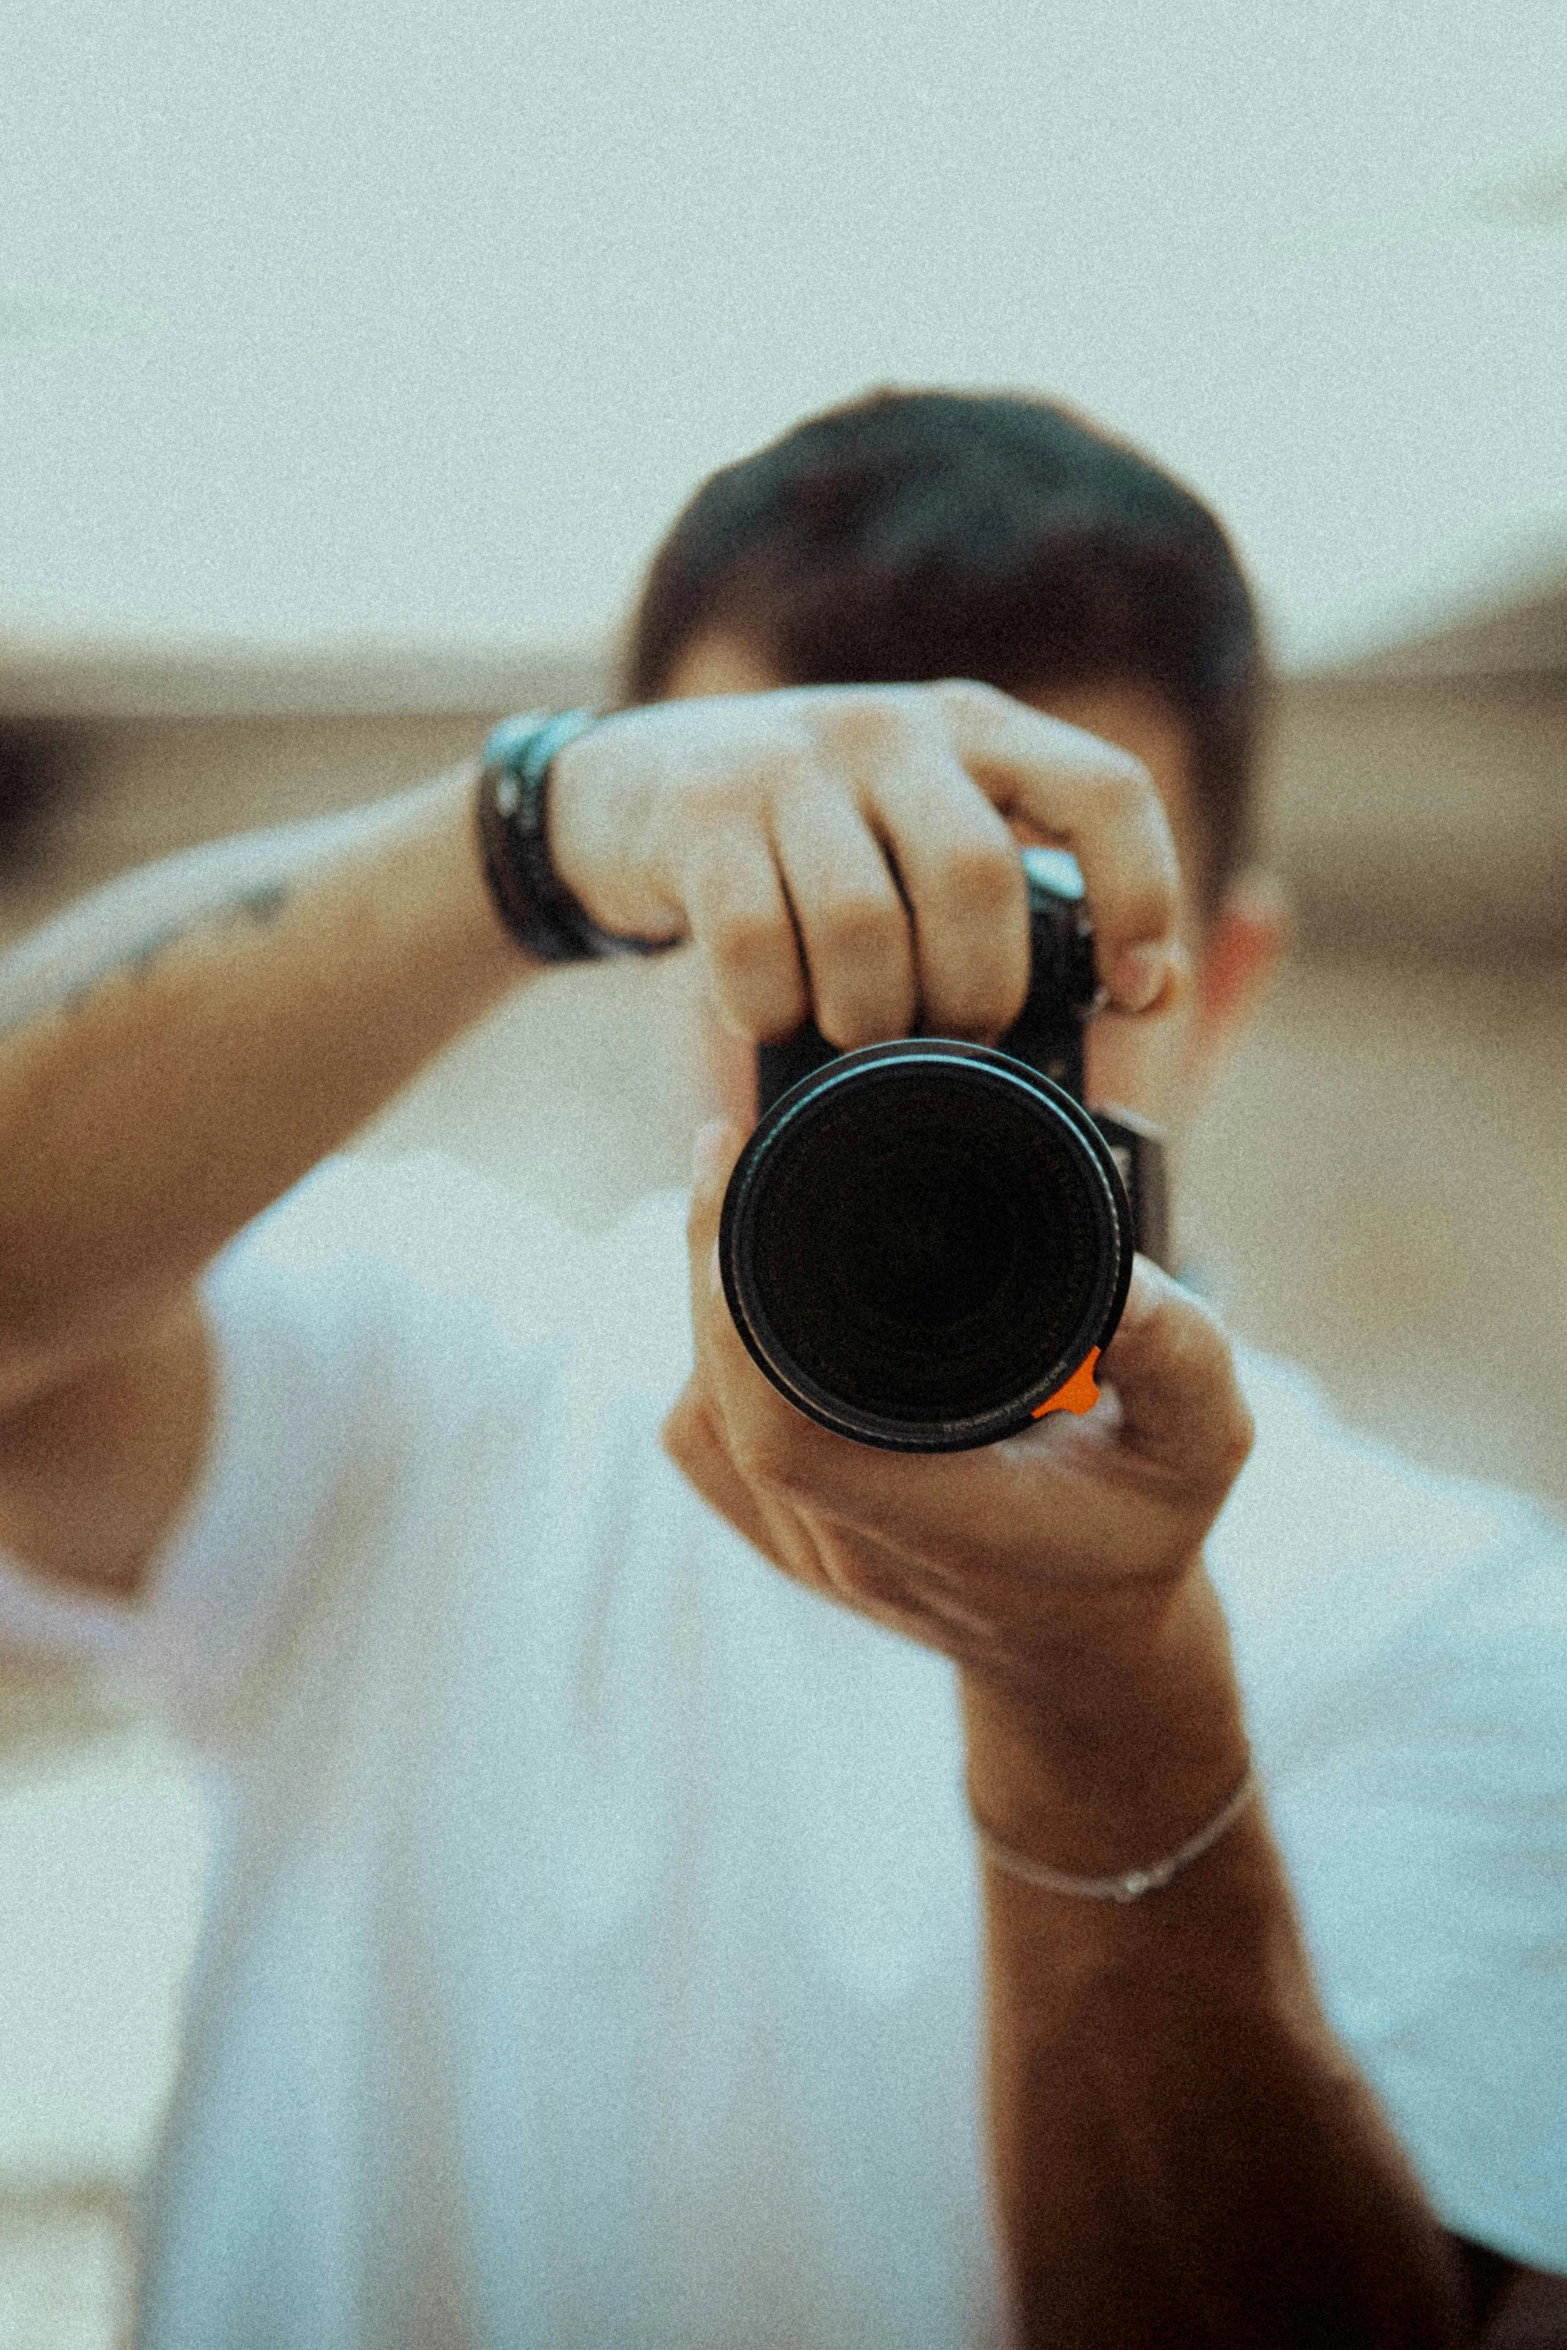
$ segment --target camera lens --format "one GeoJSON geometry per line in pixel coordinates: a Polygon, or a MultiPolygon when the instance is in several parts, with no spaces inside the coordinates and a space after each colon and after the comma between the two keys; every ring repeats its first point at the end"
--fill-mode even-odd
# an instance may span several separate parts
{"type": "Polygon", "coordinates": [[[753,1356],[778,1388],[819,1421],[859,1440],[901,1450],[948,1450],[984,1443],[1023,1425],[1115,1327],[1131,1270],[1130,1216],[1113,1159],[1085,1113],[1066,1091],[1004,1052],[933,1038],[873,1047],[843,1056],[794,1085],[759,1122],[731,1178],[719,1241],[729,1308],[753,1356]]]}

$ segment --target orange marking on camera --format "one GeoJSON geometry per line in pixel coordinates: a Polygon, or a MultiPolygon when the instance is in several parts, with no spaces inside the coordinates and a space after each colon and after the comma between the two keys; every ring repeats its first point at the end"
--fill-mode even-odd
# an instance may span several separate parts
{"type": "Polygon", "coordinates": [[[1033,1410],[1030,1416],[1036,1419],[1054,1410],[1065,1410],[1080,1416],[1091,1410],[1099,1399],[1100,1391],[1094,1380],[1094,1372],[1101,1350],[1095,1347],[1066,1382],[1047,1399],[1033,1410]]]}

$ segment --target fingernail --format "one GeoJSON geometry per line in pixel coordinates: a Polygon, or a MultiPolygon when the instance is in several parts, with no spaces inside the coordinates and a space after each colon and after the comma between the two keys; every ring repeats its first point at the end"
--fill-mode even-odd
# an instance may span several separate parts
{"type": "Polygon", "coordinates": [[[692,1181],[699,1186],[711,1181],[723,1163],[727,1136],[727,1121],[718,1118],[702,1125],[694,1136],[692,1158],[692,1181]]]}
{"type": "Polygon", "coordinates": [[[1135,1012],[1144,1010],[1156,1000],[1164,986],[1168,971],[1168,955],[1162,946],[1144,944],[1123,949],[1116,959],[1112,976],[1112,997],[1120,1008],[1135,1012]]]}

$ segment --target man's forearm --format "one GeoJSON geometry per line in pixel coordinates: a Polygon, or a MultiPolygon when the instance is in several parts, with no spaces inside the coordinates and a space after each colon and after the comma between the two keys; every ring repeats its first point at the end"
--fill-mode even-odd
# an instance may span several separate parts
{"type": "Polygon", "coordinates": [[[363,1122],[440,1047],[538,969],[505,934],[490,902],[474,847],[470,776],[453,776],[414,794],[361,844],[305,876],[248,883],[188,926],[164,926],[0,1042],[0,1409],[122,1336],[190,1278],[225,1240],[363,1122]]]}
{"type": "MultiPolygon", "coordinates": [[[[1397,2141],[1321,2014],[1278,1854],[1255,1806],[1214,1847],[1162,1889],[1125,1904],[1050,1893],[987,1861],[990,2122],[998,2210],[1023,2346],[1163,2350],[1305,2350],[1445,2350],[1463,2339],[1460,2281],[1447,2244],[1397,2141]]],[[[1126,1668],[1116,1701],[1100,1716],[1115,1732],[1098,1755],[1081,1684],[1063,1684],[1063,1736],[1043,1736],[992,1693],[965,1686],[975,1807],[1005,1841],[1031,1857],[1087,1875],[1109,1874],[1168,1852],[1216,1809],[1245,1759],[1238,1697],[1210,1627],[1218,1605],[1203,1582],[1188,1630],[1175,1630],[1168,1678],[1145,1656],[1126,1668]]]]}

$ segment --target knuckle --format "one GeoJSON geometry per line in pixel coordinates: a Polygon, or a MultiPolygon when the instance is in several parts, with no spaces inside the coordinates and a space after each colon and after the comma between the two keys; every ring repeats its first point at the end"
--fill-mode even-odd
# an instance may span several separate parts
{"type": "Polygon", "coordinates": [[[992,721],[997,711],[1008,699],[1000,689],[986,682],[966,677],[953,677],[940,680],[930,691],[950,723],[983,725],[992,721]]]}
{"type": "Polygon", "coordinates": [[[709,1492],[716,1474],[731,1456],[723,1421],[711,1396],[693,1380],[666,1416],[660,1431],[660,1447],[668,1458],[699,1491],[709,1492]]]}
{"type": "Polygon", "coordinates": [[[832,722],[836,747],[847,763],[877,767],[892,763],[905,754],[915,733],[914,708],[906,689],[884,689],[850,696],[836,708],[832,722]]]}
{"type": "Polygon", "coordinates": [[[947,861],[944,876],[946,894],[955,915],[962,921],[977,923],[999,923],[1022,906],[1024,890],[1022,864],[1015,845],[1009,838],[971,842],[956,850],[947,861]]]}
{"type": "Polygon", "coordinates": [[[785,743],[771,747],[755,773],[754,781],[766,798],[775,801],[796,797],[811,787],[818,774],[817,764],[806,745],[785,743]]]}
{"type": "Polygon", "coordinates": [[[1087,783],[1100,822],[1121,823],[1133,820],[1143,812],[1153,789],[1150,778],[1135,762],[1123,763],[1117,758],[1096,761],[1087,783]]]}
{"type": "Polygon", "coordinates": [[[1022,1008],[1028,987],[1027,956],[1007,957],[926,973],[923,993],[928,1018],[944,1033],[976,1036],[1010,1027],[1022,1008]]]}
{"type": "Polygon", "coordinates": [[[1128,805],[1134,805],[1157,794],[1152,776],[1145,764],[1133,754],[1112,743],[1096,738],[1090,777],[1101,792],[1128,805]]]}
{"type": "Polygon", "coordinates": [[[930,1014],[929,1025],[932,1033],[978,1043],[998,1043],[1013,1026],[1022,1007],[1023,997],[1021,990],[1014,996],[996,992],[988,995],[972,992],[964,996],[950,996],[930,1014]]]}
{"type": "MultiPolygon", "coordinates": [[[[1173,861],[1160,856],[1150,868],[1145,864],[1135,871],[1123,871],[1115,877],[1114,930],[1118,943],[1160,942],[1169,954],[1176,946],[1173,930],[1179,899],[1178,875],[1173,861]]],[[[1107,932],[1111,927],[1109,905],[1101,904],[1097,914],[1107,932]]],[[[1101,901],[1107,895],[1101,888],[1101,901]]]]}
{"type": "Polygon", "coordinates": [[[901,1013],[890,1010],[878,1011],[864,1004],[838,1005],[828,1002],[819,1006],[817,1024],[824,1038],[839,1051],[851,1052],[866,1046],[887,1041],[907,1034],[912,1020],[912,1002],[901,1013]]]}
{"type": "Polygon", "coordinates": [[[816,1019],[823,1036],[842,1052],[907,1034],[916,1006],[911,977],[903,986],[884,980],[879,986],[848,987],[828,973],[816,988],[816,1019]]]}
{"type": "Polygon", "coordinates": [[[716,964],[744,977],[760,972],[780,962],[786,944],[779,921],[772,916],[743,910],[719,911],[708,928],[708,949],[716,964]]]}
{"type": "Polygon", "coordinates": [[[711,969],[711,988],[726,1020],[751,1042],[776,1040],[793,1033],[807,1013],[808,1003],[792,932],[782,920],[760,914],[741,912],[718,917],[700,937],[711,969]]]}
{"type": "Polygon", "coordinates": [[[755,1045],[782,1044],[796,1034],[809,1016],[810,1006],[803,993],[797,992],[786,1000],[775,998],[765,1013],[757,1015],[746,1023],[746,1031],[749,1041],[755,1045]]]}
{"type": "Polygon", "coordinates": [[[809,1014],[809,1000],[802,987],[773,985],[764,991],[754,990],[744,993],[731,987],[722,998],[735,1028],[750,1046],[781,1043],[796,1033],[809,1014]]]}
{"type": "Polygon", "coordinates": [[[1169,1013],[1182,1005],[1190,994],[1193,982],[1191,958],[1177,941],[1168,947],[1167,973],[1163,990],[1151,1008],[1161,1013],[1169,1013]]]}
{"type": "Polygon", "coordinates": [[[842,897],[823,910],[809,944],[818,1023],[827,1039],[844,1050],[905,1032],[914,1010],[912,955],[903,908],[893,899],[868,892],[842,897]]]}
{"type": "Polygon", "coordinates": [[[1107,963],[1121,946],[1144,948],[1162,955],[1163,989],[1156,1001],[1159,1011],[1169,1010],[1184,992],[1189,969],[1178,957],[1179,944],[1174,931],[1178,910],[1176,890],[1159,888],[1126,893],[1117,909],[1113,927],[1108,907],[1104,911],[1098,927],[1104,943],[1098,950],[1107,963]]]}
{"type": "Polygon", "coordinates": [[[906,925],[902,910],[895,900],[868,890],[839,896],[824,907],[820,923],[821,941],[829,953],[848,961],[884,962],[902,951],[906,925]]]}
{"type": "Polygon", "coordinates": [[[696,773],[679,779],[669,792],[667,802],[655,805],[654,815],[668,824],[672,819],[678,820],[678,832],[689,848],[692,843],[710,852],[726,841],[735,828],[749,821],[751,792],[748,782],[732,772],[696,773]]]}

